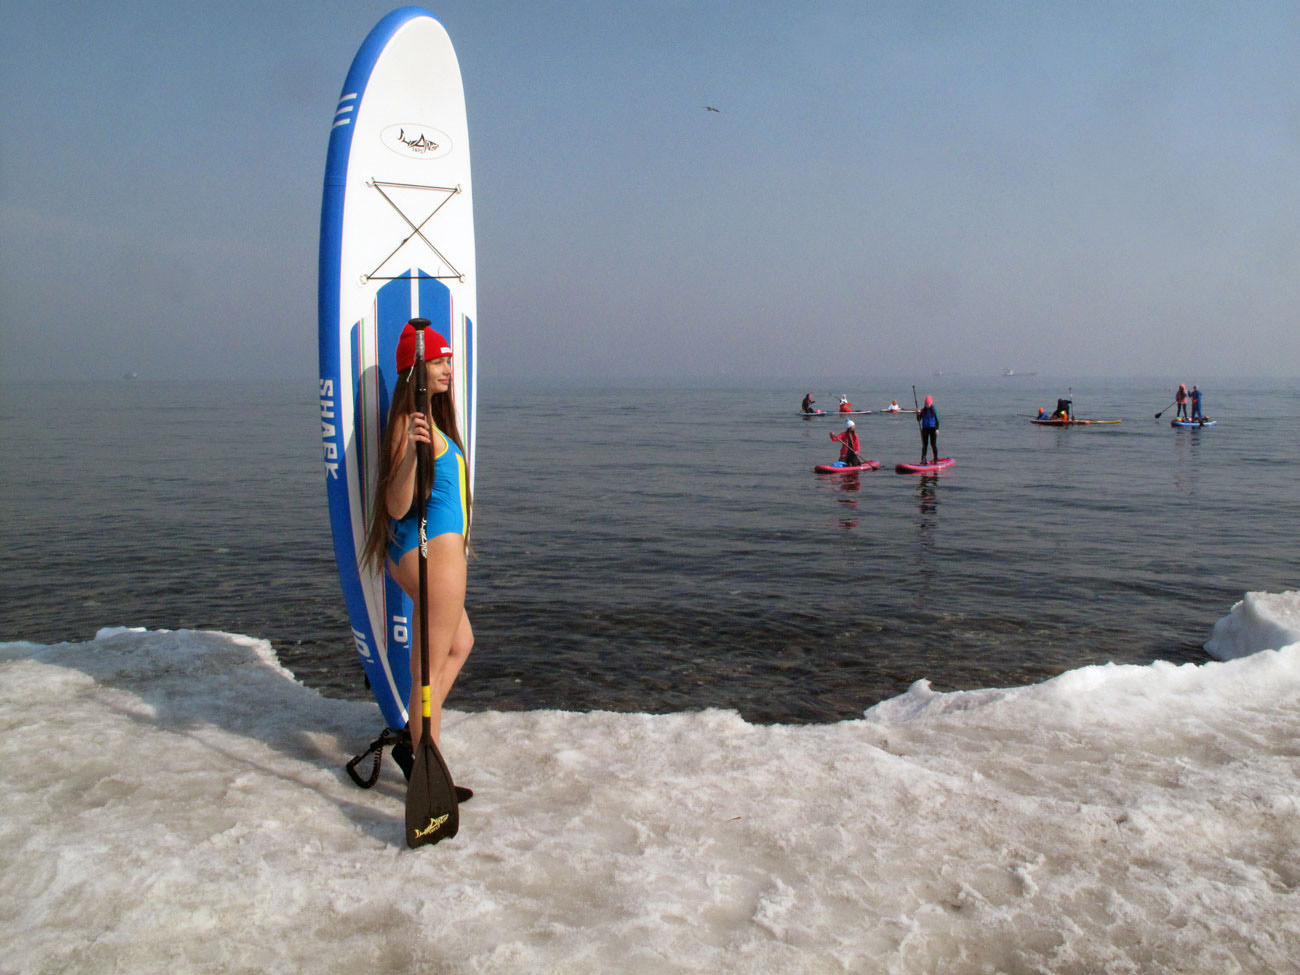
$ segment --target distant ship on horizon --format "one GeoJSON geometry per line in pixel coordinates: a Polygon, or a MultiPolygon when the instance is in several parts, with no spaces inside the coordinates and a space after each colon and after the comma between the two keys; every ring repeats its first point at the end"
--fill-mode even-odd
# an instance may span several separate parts
{"type": "Polygon", "coordinates": [[[1008,368],[1003,371],[1003,377],[1007,377],[1036,376],[1036,372],[1023,372],[1008,368]]]}

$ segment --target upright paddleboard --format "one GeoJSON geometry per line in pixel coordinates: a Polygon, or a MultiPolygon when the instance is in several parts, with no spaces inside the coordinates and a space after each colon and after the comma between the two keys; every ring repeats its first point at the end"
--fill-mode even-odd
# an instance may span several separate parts
{"type": "Polygon", "coordinates": [[[385,720],[395,730],[406,725],[410,684],[411,602],[387,575],[359,565],[373,500],[379,446],[395,381],[395,347],[404,325],[420,316],[451,340],[454,373],[452,389],[472,485],[476,436],[476,277],[467,121],[459,64],[446,30],[427,10],[407,6],[384,17],[364,40],[346,77],[330,130],[322,207],[319,261],[320,411],[325,475],[335,553],[355,645],[385,720]]]}

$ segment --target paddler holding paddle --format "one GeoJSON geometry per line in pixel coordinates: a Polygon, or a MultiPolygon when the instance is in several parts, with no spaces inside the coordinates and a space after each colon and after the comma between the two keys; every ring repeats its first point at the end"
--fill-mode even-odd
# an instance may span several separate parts
{"type": "Polygon", "coordinates": [[[927,395],[924,402],[924,407],[918,411],[917,418],[920,429],[922,445],[921,463],[926,464],[927,447],[933,454],[933,459],[936,463],[939,459],[937,447],[937,433],[939,426],[939,417],[933,403],[933,396],[927,395]]]}
{"type": "MultiPolygon", "coordinates": [[[[429,841],[428,828],[411,835],[412,798],[421,800],[430,765],[451,784],[437,747],[443,704],[475,641],[465,607],[470,500],[468,471],[451,391],[452,371],[450,343],[423,319],[413,319],[404,329],[395,352],[398,376],[380,449],[372,518],[361,558],[378,568],[382,565],[416,605],[412,628],[412,681],[410,709],[411,752],[393,754],[408,778],[408,845],[429,841]],[[417,364],[417,347],[423,349],[422,361],[417,364]]],[[[456,786],[453,803],[465,801],[472,793],[456,786]]]]}
{"type": "Polygon", "coordinates": [[[830,440],[841,442],[841,449],[840,462],[846,466],[861,466],[863,462],[860,453],[860,442],[855,430],[855,422],[849,418],[845,425],[846,429],[840,434],[829,433],[830,440]]]}

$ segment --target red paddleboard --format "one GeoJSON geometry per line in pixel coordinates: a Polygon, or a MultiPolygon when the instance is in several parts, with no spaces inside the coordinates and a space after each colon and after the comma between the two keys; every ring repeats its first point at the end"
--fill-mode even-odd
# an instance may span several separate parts
{"type": "Polygon", "coordinates": [[[843,465],[838,463],[826,465],[818,465],[814,467],[814,471],[818,473],[836,474],[843,473],[866,471],[877,469],[880,466],[880,462],[876,460],[870,460],[860,465],[843,465]]]}
{"type": "Polygon", "coordinates": [[[915,464],[901,463],[897,464],[895,469],[897,473],[904,474],[937,472],[955,464],[955,458],[947,457],[930,463],[922,464],[915,464]]]}

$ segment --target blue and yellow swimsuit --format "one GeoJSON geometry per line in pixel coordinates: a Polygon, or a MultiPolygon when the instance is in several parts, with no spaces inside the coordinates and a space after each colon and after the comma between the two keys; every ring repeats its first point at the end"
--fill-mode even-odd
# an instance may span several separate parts
{"type": "MultiPolygon", "coordinates": [[[[467,467],[461,449],[441,432],[438,437],[444,447],[435,457],[434,478],[427,506],[427,537],[431,539],[442,534],[452,533],[465,535],[467,531],[467,467]]],[[[401,519],[390,519],[390,538],[387,555],[396,565],[407,552],[419,545],[419,523],[418,506],[413,504],[411,510],[401,519]]]]}

